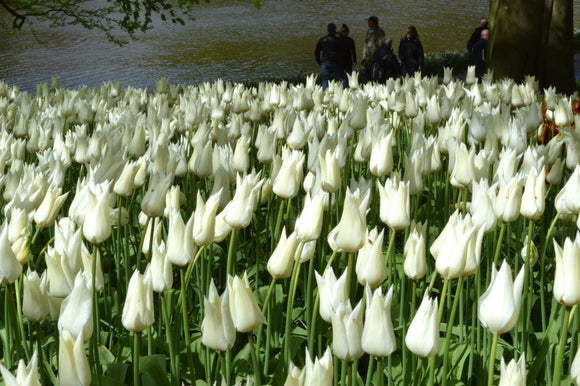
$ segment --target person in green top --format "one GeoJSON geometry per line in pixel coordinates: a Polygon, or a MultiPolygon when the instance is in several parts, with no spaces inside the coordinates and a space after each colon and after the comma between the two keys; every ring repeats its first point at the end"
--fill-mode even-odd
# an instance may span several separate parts
{"type": "Polygon", "coordinates": [[[368,26],[369,28],[366,35],[365,42],[363,49],[363,58],[360,64],[365,67],[365,74],[367,82],[372,80],[372,56],[376,49],[380,46],[380,42],[383,37],[385,37],[385,33],[383,29],[378,25],[378,16],[372,16],[368,18],[368,26]]]}

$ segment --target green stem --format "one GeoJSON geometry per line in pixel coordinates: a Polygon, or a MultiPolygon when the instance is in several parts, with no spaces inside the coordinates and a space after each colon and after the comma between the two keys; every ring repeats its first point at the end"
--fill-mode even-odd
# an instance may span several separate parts
{"type": "Polygon", "coordinates": [[[384,382],[383,370],[382,357],[378,356],[376,358],[377,365],[377,369],[376,373],[377,377],[377,386],[383,386],[384,382]]]}
{"type": "Polygon", "coordinates": [[[166,294],[160,293],[162,312],[164,322],[166,329],[166,337],[169,351],[170,359],[171,377],[172,379],[171,384],[178,384],[179,382],[178,366],[176,366],[176,359],[172,336],[171,332],[172,328],[168,314],[168,309],[166,300],[165,296],[166,294]]]}
{"type": "Polygon", "coordinates": [[[439,304],[438,317],[438,324],[440,324],[441,323],[442,315],[444,307],[447,290],[449,281],[449,279],[445,278],[440,300],[439,304]]]}
{"type": "MultiPolygon", "coordinates": [[[[544,243],[542,247],[540,258],[540,284],[539,288],[540,294],[540,299],[545,299],[544,295],[545,283],[545,258],[547,247],[549,243],[552,232],[556,224],[559,217],[559,213],[557,213],[554,218],[546,235],[544,243]]],[[[540,301],[541,308],[541,312],[542,330],[545,331],[546,329],[546,314],[545,301],[540,301]]]]}
{"type": "Polygon", "coordinates": [[[565,307],[565,311],[564,318],[562,322],[562,328],[556,359],[553,372],[554,376],[552,384],[554,386],[559,386],[563,370],[562,366],[567,337],[568,333],[568,329],[570,320],[570,308],[565,305],[562,306],[565,307]]]}
{"type": "Polygon", "coordinates": [[[186,283],[184,279],[184,270],[183,266],[180,270],[181,294],[183,295],[181,305],[181,309],[183,324],[183,330],[186,348],[188,364],[192,373],[191,379],[193,379],[194,368],[193,365],[193,359],[191,351],[191,345],[189,331],[189,322],[187,310],[187,297],[184,292],[187,290],[186,283]]]}
{"type": "Polygon", "coordinates": [[[97,267],[98,245],[93,243],[92,270],[92,286],[93,308],[93,321],[94,329],[92,337],[93,348],[95,365],[95,373],[96,377],[97,385],[101,384],[100,378],[101,372],[99,355],[98,350],[100,330],[99,325],[100,316],[99,318],[98,298],[96,288],[96,273],[97,267]]]}
{"type": "Polygon", "coordinates": [[[280,205],[279,211],[276,220],[274,235],[273,240],[275,240],[279,238],[282,219],[284,212],[284,208],[286,203],[286,199],[282,199],[280,205]]]}
{"type": "Polygon", "coordinates": [[[390,229],[390,234],[389,243],[387,251],[385,255],[385,262],[388,268],[388,277],[387,286],[389,289],[391,285],[393,280],[392,277],[394,269],[393,255],[394,251],[395,238],[396,230],[392,229],[390,229]]]}
{"type": "Polygon", "coordinates": [[[328,269],[331,265],[336,255],[336,251],[333,251],[333,252],[327,264],[326,265],[322,276],[324,276],[324,274],[328,269]]]}
{"type": "Polygon", "coordinates": [[[285,325],[284,346],[284,363],[289,363],[290,359],[291,361],[290,354],[291,328],[293,306],[299,274],[301,263],[300,265],[299,257],[296,257],[293,269],[288,298],[287,300],[286,321],[285,325]]]}
{"type": "Polygon", "coordinates": [[[133,375],[134,385],[136,386],[140,386],[139,366],[140,352],[140,336],[141,332],[135,331],[134,334],[134,350],[133,355],[134,353],[133,364],[133,375]]]}
{"type": "Polygon", "coordinates": [[[522,300],[524,309],[523,308],[522,333],[522,348],[527,358],[528,330],[528,322],[531,305],[531,292],[529,288],[530,275],[532,274],[530,260],[532,239],[533,229],[533,221],[531,218],[529,221],[526,251],[525,261],[524,284],[522,300]]]}
{"type": "Polygon", "coordinates": [[[355,269],[354,260],[354,252],[353,254],[352,252],[348,254],[348,266],[346,284],[347,294],[347,298],[350,298],[352,294],[353,295],[354,295],[351,289],[352,283],[352,278],[354,274],[355,269]]]}
{"type": "MultiPolygon", "coordinates": [[[[137,252],[137,255],[135,264],[135,268],[138,272],[140,269],[140,261],[142,253],[143,247],[145,241],[145,237],[142,237],[140,242],[139,249],[137,252]]],[[[148,228],[153,218],[149,217],[148,216],[147,222],[145,226],[145,231],[148,228]]],[[[151,224],[150,233],[150,237],[152,241],[154,231],[153,228],[154,224],[151,224]]]]}
{"type": "MultiPolygon", "coordinates": [[[[269,308],[269,300],[273,291],[276,282],[276,278],[272,278],[267,294],[262,307],[262,314],[267,318],[267,312],[269,308]]],[[[262,338],[262,334],[264,323],[263,323],[258,327],[257,338],[257,352],[260,352],[262,338]]],[[[266,356],[264,364],[264,370],[267,371],[269,360],[266,356]]],[[[268,323],[268,327],[270,327],[270,323],[268,323]]],[[[268,344],[268,338],[267,340],[267,346],[268,344]]],[[[268,346],[265,348],[268,349],[268,346]]],[[[267,333],[268,335],[268,330],[267,333]]]]}
{"type": "Polygon", "coordinates": [[[22,274],[14,283],[15,287],[16,309],[16,315],[19,329],[23,344],[26,357],[28,362],[30,360],[31,356],[28,345],[23,343],[26,336],[24,326],[23,319],[21,297],[20,292],[20,282],[22,279],[22,274]]]}
{"type": "Polygon", "coordinates": [[[227,274],[234,276],[235,261],[234,263],[235,246],[237,237],[238,230],[237,229],[233,229],[230,235],[230,240],[228,252],[227,265],[227,274]]]}
{"type": "Polygon", "coordinates": [[[227,376],[226,357],[226,353],[225,351],[221,351],[219,352],[220,364],[221,372],[222,376],[222,380],[226,380],[228,378],[227,376]]]}
{"type": "Polygon", "coordinates": [[[348,386],[353,386],[354,384],[354,376],[353,363],[352,361],[348,361],[347,363],[348,375],[348,380],[347,382],[348,386]]]}
{"type": "Polygon", "coordinates": [[[442,385],[446,385],[448,378],[448,369],[449,349],[454,321],[457,308],[459,301],[461,289],[462,287],[463,277],[460,277],[458,282],[451,312],[447,326],[447,327],[444,356],[443,375],[443,380],[442,385]]]}
{"type": "Polygon", "coordinates": [[[499,237],[498,237],[493,261],[495,265],[496,266],[497,266],[500,252],[501,250],[502,240],[505,232],[506,224],[507,223],[502,223],[500,230],[500,232],[499,237]]]}
{"type": "Polygon", "coordinates": [[[256,386],[261,386],[261,380],[260,369],[253,340],[252,332],[248,332],[248,339],[250,347],[250,350],[252,361],[254,372],[254,382],[256,386]]]}
{"type": "Polygon", "coordinates": [[[488,375],[488,386],[493,386],[494,369],[495,355],[498,339],[498,334],[494,332],[489,362],[488,375]]]}

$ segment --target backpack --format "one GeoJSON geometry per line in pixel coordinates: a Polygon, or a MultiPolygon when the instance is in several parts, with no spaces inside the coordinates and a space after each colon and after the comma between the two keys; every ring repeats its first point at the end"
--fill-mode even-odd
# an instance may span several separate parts
{"type": "Polygon", "coordinates": [[[387,79],[397,77],[402,75],[401,67],[396,57],[391,51],[379,57],[376,61],[373,66],[373,81],[380,83],[386,83],[387,79]]]}

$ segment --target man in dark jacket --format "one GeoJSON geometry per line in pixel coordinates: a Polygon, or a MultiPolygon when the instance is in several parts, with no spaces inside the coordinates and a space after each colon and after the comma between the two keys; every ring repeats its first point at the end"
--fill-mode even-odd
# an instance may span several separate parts
{"type": "Polygon", "coordinates": [[[331,75],[334,75],[336,79],[341,82],[345,88],[349,85],[344,70],[344,59],[346,49],[343,40],[336,36],[336,25],[330,22],[327,26],[327,30],[328,34],[320,39],[319,40],[316,46],[315,53],[315,57],[317,64],[322,66],[322,88],[325,90],[328,86],[331,75]]]}
{"type": "Polygon", "coordinates": [[[344,64],[346,73],[351,74],[354,66],[355,66],[357,61],[356,56],[356,52],[355,43],[353,39],[349,37],[349,27],[345,24],[343,24],[340,33],[340,37],[345,45],[345,60],[344,64]]]}
{"type": "Polygon", "coordinates": [[[379,48],[373,53],[372,61],[373,67],[373,76],[372,80],[379,83],[386,83],[387,79],[391,78],[395,78],[402,75],[401,67],[391,47],[392,45],[392,39],[385,37],[381,39],[379,48]]]}
{"type": "Polygon", "coordinates": [[[475,67],[475,74],[479,81],[480,81],[483,76],[485,72],[486,66],[486,58],[487,50],[488,36],[489,30],[484,28],[481,32],[480,38],[474,45],[472,49],[472,56],[475,67]]]}
{"type": "Polygon", "coordinates": [[[469,55],[469,64],[474,64],[472,53],[473,46],[480,40],[481,36],[481,31],[488,28],[488,19],[484,17],[483,16],[480,20],[478,27],[474,29],[474,31],[470,37],[469,41],[467,43],[467,48],[469,55]]]}

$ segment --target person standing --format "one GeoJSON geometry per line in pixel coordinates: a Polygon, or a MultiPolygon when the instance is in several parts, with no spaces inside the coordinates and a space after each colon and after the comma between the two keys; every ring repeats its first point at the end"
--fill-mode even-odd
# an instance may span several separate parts
{"type": "Polygon", "coordinates": [[[418,32],[414,26],[409,26],[406,31],[406,35],[401,40],[399,45],[398,54],[401,64],[403,76],[407,75],[412,76],[417,71],[421,71],[424,64],[424,54],[423,47],[419,39],[418,32]]]}
{"type": "Polygon", "coordinates": [[[392,49],[392,38],[385,37],[381,39],[380,47],[374,52],[372,60],[373,68],[373,76],[372,80],[379,83],[385,84],[388,79],[397,77],[401,75],[401,67],[392,49]]]}
{"type": "Polygon", "coordinates": [[[365,76],[367,81],[372,81],[372,56],[375,51],[380,45],[380,40],[385,37],[385,33],[383,29],[378,25],[378,16],[372,16],[368,18],[368,28],[365,40],[365,44],[363,50],[363,59],[360,64],[365,67],[365,76]]]}
{"type": "Polygon", "coordinates": [[[346,74],[351,74],[354,66],[355,66],[357,61],[356,58],[356,52],[355,43],[353,39],[349,37],[349,28],[346,24],[342,24],[340,35],[341,39],[343,39],[345,47],[345,54],[344,65],[346,74]]]}
{"type": "Polygon", "coordinates": [[[486,68],[486,63],[487,47],[489,31],[488,29],[482,29],[480,35],[480,39],[473,45],[472,50],[472,54],[473,62],[475,66],[475,74],[479,82],[484,75],[486,68]]]}
{"type": "Polygon", "coordinates": [[[319,39],[316,46],[315,53],[315,58],[318,65],[322,67],[322,87],[324,91],[327,88],[331,75],[335,76],[336,80],[341,81],[345,89],[348,85],[348,84],[344,70],[345,47],[343,42],[340,38],[336,36],[336,25],[330,22],[327,26],[327,35],[319,39]]]}
{"type": "Polygon", "coordinates": [[[474,64],[472,56],[472,50],[474,45],[480,40],[481,36],[481,31],[488,28],[488,20],[486,17],[482,17],[480,20],[478,27],[475,28],[467,43],[467,48],[469,56],[469,64],[474,64]]]}

